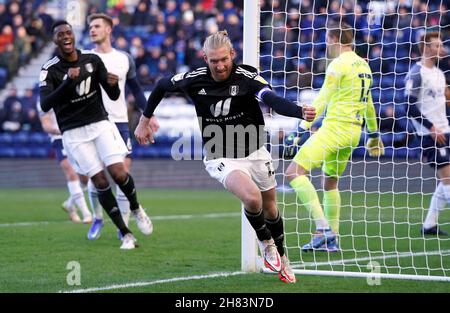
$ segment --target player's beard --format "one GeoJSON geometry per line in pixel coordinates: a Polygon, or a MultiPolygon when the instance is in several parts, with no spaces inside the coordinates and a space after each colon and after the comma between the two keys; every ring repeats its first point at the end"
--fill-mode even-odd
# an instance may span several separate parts
{"type": "Polygon", "coordinates": [[[231,68],[233,67],[227,67],[226,69],[219,72],[218,71],[213,69],[214,70],[211,72],[215,74],[213,76],[214,80],[219,81],[221,82],[226,80],[230,77],[231,73],[231,68]]]}

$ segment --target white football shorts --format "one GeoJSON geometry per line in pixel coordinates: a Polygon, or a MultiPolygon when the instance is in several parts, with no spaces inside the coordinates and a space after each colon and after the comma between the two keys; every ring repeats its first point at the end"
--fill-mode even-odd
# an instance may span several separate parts
{"type": "Polygon", "coordinates": [[[226,178],[232,171],[239,170],[248,175],[255,183],[261,192],[267,191],[277,186],[273,164],[271,155],[264,146],[255,151],[245,158],[220,158],[207,161],[204,158],[204,163],[207,171],[211,177],[217,180],[226,187],[226,178]]]}
{"type": "Polygon", "coordinates": [[[76,171],[81,174],[91,177],[103,170],[104,166],[108,166],[117,163],[124,162],[124,158],[128,151],[126,146],[115,124],[107,120],[102,121],[65,131],[62,136],[64,147],[67,153],[68,158],[76,171]]]}

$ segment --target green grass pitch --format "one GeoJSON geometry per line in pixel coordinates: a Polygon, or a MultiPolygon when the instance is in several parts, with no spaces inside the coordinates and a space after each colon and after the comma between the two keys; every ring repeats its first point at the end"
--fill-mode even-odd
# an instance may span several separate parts
{"type": "MultiPolygon", "coordinates": [[[[382,279],[380,285],[370,286],[365,278],[353,278],[297,275],[298,281],[295,285],[287,285],[278,280],[276,275],[258,273],[244,274],[240,272],[240,203],[232,196],[223,190],[139,190],[139,196],[154,224],[154,233],[148,238],[139,233],[132,219],[130,223],[141,247],[134,250],[122,251],[112,223],[107,223],[99,240],[90,242],[86,236],[89,226],[70,223],[66,213],[59,208],[68,193],[63,189],[2,189],[0,195],[0,292],[55,292],[85,289],[108,292],[160,292],[189,293],[215,292],[219,293],[254,292],[292,293],[321,292],[450,292],[450,283],[406,280],[382,279]],[[66,268],[71,260],[80,263],[81,285],[69,286],[66,279],[71,269],[66,268]],[[215,277],[215,273],[233,273],[229,276],[215,277]],[[111,285],[120,285],[114,290],[111,285]]],[[[309,240],[311,225],[305,210],[297,206],[294,194],[278,194],[279,206],[286,216],[286,241],[291,261],[298,268],[312,269],[359,270],[366,271],[368,249],[374,252],[369,255],[383,266],[382,272],[412,274],[450,275],[450,239],[423,238],[418,232],[423,216],[422,202],[428,203],[429,197],[424,199],[419,195],[401,195],[355,194],[343,193],[342,206],[341,241],[342,253],[302,253],[298,247],[309,240]],[[337,262],[332,267],[326,262],[337,262]],[[387,252],[384,256],[376,251],[387,252]],[[343,264],[338,261],[343,259],[347,260],[343,264]],[[445,251],[439,255],[435,251],[445,251]]],[[[442,220],[450,221],[449,209],[441,215],[442,220]]]]}

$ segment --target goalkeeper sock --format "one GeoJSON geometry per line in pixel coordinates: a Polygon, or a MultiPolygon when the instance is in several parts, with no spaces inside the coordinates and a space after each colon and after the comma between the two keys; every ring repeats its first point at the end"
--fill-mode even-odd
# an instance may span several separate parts
{"type": "Polygon", "coordinates": [[[284,229],[283,220],[280,215],[279,210],[278,213],[277,218],[273,220],[271,219],[267,219],[265,220],[267,228],[268,228],[274,241],[280,256],[283,256],[285,251],[284,250],[283,242],[284,240],[284,229]]]}
{"type": "Polygon", "coordinates": [[[262,241],[271,239],[271,234],[269,230],[266,225],[263,212],[262,208],[258,213],[252,213],[248,211],[245,208],[245,214],[249,222],[255,231],[257,236],[258,240],[262,241]]]}
{"type": "Polygon", "coordinates": [[[99,201],[115,225],[120,231],[123,236],[131,232],[125,224],[120,211],[118,208],[118,205],[113,193],[112,194],[111,186],[103,190],[97,190],[98,196],[99,201]]]}
{"type": "Polygon", "coordinates": [[[324,215],[317,193],[313,185],[309,179],[304,175],[300,175],[291,181],[290,184],[296,193],[299,199],[306,207],[312,216],[314,220],[316,225],[316,229],[328,229],[329,225],[324,215]]]}
{"type": "Polygon", "coordinates": [[[434,192],[431,201],[430,205],[423,227],[427,229],[436,226],[438,222],[438,218],[439,212],[440,211],[444,208],[447,202],[445,195],[445,186],[441,183],[439,183],[434,192]]]}
{"type": "Polygon", "coordinates": [[[332,230],[337,234],[339,233],[339,221],[340,215],[341,199],[340,195],[339,190],[335,189],[336,190],[324,191],[323,196],[323,202],[324,212],[325,216],[329,223],[332,230]]]}

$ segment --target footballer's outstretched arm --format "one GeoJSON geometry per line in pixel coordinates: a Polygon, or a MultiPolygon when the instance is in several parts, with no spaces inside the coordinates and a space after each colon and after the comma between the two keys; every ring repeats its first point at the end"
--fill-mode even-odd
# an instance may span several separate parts
{"type": "Polygon", "coordinates": [[[139,144],[146,144],[149,142],[154,143],[153,132],[149,124],[151,118],[156,108],[159,104],[163,98],[167,91],[168,92],[179,90],[174,86],[171,80],[171,77],[165,77],[160,79],[154,89],[151,93],[146,106],[137,126],[134,133],[135,137],[139,144]]]}
{"type": "Polygon", "coordinates": [[[267,87],[262,89],[258,94],[257,97],[262,100],[262,102],[266,104],[277,112],[277,113],[285,116],[308,120],[309,121],[314,119],[315,115],[315,109],[299,106],[289,100],[279,96],[274,92],[267,87]]]}
{"type": "Polygon", "coordinates": [[[178,89],[172,84],[171,79],[171,77],[162,77],[158,82],[154,89],[151,93],[147,102],[147,104],[144,110],[143,115],[144,117],[149,118],[152,116],[156,108],[159,104],[163,98],[166,92],[176,91],[178,89]]]}

